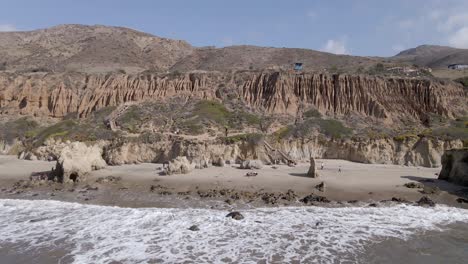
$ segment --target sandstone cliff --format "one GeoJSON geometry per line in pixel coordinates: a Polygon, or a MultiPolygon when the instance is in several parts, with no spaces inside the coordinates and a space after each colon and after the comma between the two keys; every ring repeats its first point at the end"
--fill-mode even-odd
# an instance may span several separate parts
{"type": "MultiPolygon", "coordinates": [[[[423,138],[417,139],[410,139],[403,141],[398,141],[391,139],[367,140],[334,140],[326,141],[318,139],[307,142],[303,142],[298,140],[273,144],[277,148],[295,160],[306,162],[312,157],[317,158],[341,159],[364,163],[393,164],[414,166],[435,167],[441,166],[441,156],[446,149],[463,147],[462,140],[445,141],[434,139],[423,138]]],[[[216,142],[193,142],[181,140],[176,142],[166,141],[150,144],[131,142],[124,142],[109,145],[105,148],[104,157],[107,163],[111,165],[119,165],[129,163],[152,162],[164,162],[183,155],[197,164],[205,160],[211,163],[220,159],[232,162],[250,159],[259,159],[268,164],[273,163],[271,152],[261,144],[253,145],[246,142],[235,144],[227,145],[216,142]]]]}
{"type": "Polygon", "coordinates": [[[439,175],[439,179],[445,180],[466,186],[468,186],[468,149],[452,149],[445,152],[442,157],[442,169],[439,175]]]}
{"type": "Polygon", "coordinates": [[[404,118],[408,119],[423,120],[428,112],[451,118],[467,111],[468,99],[462,87],[453,83],[445,83],[421,79],[398,79],[362,76],[315,74],[293,74],[274,72],[266,72],[258,73],[252,72],[235,74],[195,73],[176,76],[115,74],[111,75],[55,74],[42,74],[26,75],[4,74],[0,75],[0,114],[25,114],[39,116],[62,117],[70,113],[75,113],[84,118],[92,112],[107,106],[114,106],[129,102],[135,102],[147,100],[162,100],[178,97],[188,100],[193,98],[206,99],[219,99],[222,95],[216,92],[220,86],[226,86],[229,91],[236,95],[241,102],[259,111],[275,114],[288,114],[294,116],[300,114],[309,107],[315,107],[321,112],[332,116],[353,114],[376,118],[390,122],[404,118]]]}

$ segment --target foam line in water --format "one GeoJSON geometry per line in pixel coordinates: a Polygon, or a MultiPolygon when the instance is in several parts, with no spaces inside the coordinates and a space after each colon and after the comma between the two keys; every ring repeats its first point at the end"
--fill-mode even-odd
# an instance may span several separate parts
{"type": "Polygon", "coordinates": [[[416,233],[432,230],[441,230],[449,224],[457,222],[468,222],[468,210],[441,206],[427,208],[403,205],[373,208],[356,207],[336,208],[308,207],[293,207],[250,209],[241,212],[245,217],[241,222],[225,217],[226,211],[198,209],[125,208],[79,204],[54,201],[0,200],[0,243],[22,243],[24,251],[59,246],[69,247],[75,263],[107,263],[113,260],[125,263],[145,263],[150,260],[158,260],[168,263],[218,263],[223,262],[256,263],[263,260],[272,263],[281,263],[294,261],[332,263],[339,260],[355,262],[357,254],[369,243],[391,238],[407,239],[416,233]],[[187,229],[195,223],[201,230],[194,232],[187,229]]]}

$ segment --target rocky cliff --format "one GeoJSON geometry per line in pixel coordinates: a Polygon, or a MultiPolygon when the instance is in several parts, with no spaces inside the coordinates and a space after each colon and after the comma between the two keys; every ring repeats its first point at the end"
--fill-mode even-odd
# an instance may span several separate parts
{"type": "MultiPolygon", "coordinates": [[[[340,159],[364,163],[393,164],[413,166],[436,167],[441,166],[441,157],[445,150],[455,148],[460,148],[464,145],[461,140],[440,140],[422,137],[424,138],[414,138],[401,141],[392,139],[360,140],[326,140],[319,138],[306,142],[298,140],[286,141],[272,144],[274,148],[281,151],[296,161],[308,162],[311,157],[317,158],[340,159]]],[[[153,143],[134,141],[99,142],[95,144],[103,150],[103,156],[108,165],[117,165],[147,162],[165,162],[180,156],[185,156],[192,162],[196,164],[209,163],[220,160],[232,162],[250,159],[259,159],[269,165],[278,157],[273,157],[271,150],[261,143],[255,144],[247,142],[240,142],[233,144],[225,144],[216,140],[209,141],[177,140],[167,138],[153,143]]],[[[70,144],[49,140],[45,145],[20,155],[21,158],[32,157],[45,160],[58,157],[63,148],[70,144]]]]}
{"type": "Polygon", "coordinates": [[[395,79],[354,75],[299,74],[272,72],[224,73],[196,73],[180,75],[131,75],[119,74],[97,75],[71,74],[39,74],[27,75],[5,74],[0,75],[0,113],[5,114],[17,113],[39,116],[62,117],[70,113],[76,113],[82,118],[96,110],[109,106],[114,106],[129,102],[135,102],[147,100],[162,100],[181,96],[187,100],[195,98],[206,99],[219,99],[222,95],[216,92],[221,86],[233,93],[243,103],[257,110],[275,114],[286,114],[295,115],[300,114],[308,108],[313,107],[326,114],[334,116],[354,114],[392,121],[404,118],[423,120],[428,112],[451,118],[467,111],[468,100],[464,88],[451,82],[445,83],[422,79],[395,79]]]}
{"type": "Polygon", "coordinates": [[[466,186],[468,186],[468,149],[464,149],[458,148],[460,149],[452,149],[448,150],[443,154],[442,159],[442,169],[439,175],[439,179],[445,180],[466,186]]]}

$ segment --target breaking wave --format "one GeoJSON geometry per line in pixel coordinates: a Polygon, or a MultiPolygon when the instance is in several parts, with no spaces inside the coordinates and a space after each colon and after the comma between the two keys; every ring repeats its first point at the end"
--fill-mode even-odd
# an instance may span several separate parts
{"type": "Polygon", "coordinates": [[[407,239],[416,234],[428,231],[443,231],[450,224],[459,222],[468,223],[468,210],[442,206],[427,208],[404,205],[385,207],[345,207],[341,208],[299,207],[266,208],[243,210],[244,219],[239,221],[225,217],[227,211],[200,209],[126,208],[90,205],[54,201],[0,200],[0,248],[6,244],[22,244],[21,249],[25,252],[61,246],[66,249],[68,258],[74,263],[109,263],[113,261],[125,263],[224,263],[275,263],[296,262],[331,263],[356,262],[359,255],[370,244],[393,238],[407,239]],[[200,230],[195,232],[187,229],[196,224],[200,230]]]}

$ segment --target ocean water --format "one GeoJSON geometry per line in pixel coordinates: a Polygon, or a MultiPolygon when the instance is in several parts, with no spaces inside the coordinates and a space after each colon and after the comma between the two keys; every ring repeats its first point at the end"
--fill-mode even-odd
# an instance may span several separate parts
{"type": "Polygon", "coordinates": [[[381,207],[352,207],[334,208],[312,207],[291,207],[250,209],[241,211],[245,218],[239,221],[225,217],[226,211],[203,209],[124,208],[39,200],[0,200],[0,263],[442,263],[465,263],[468,258],[468,210],[442,206],[427,208],[404,205],[381,207]],[[187,230],[191,225],[198,225],[199,231],[187,230]]]}

